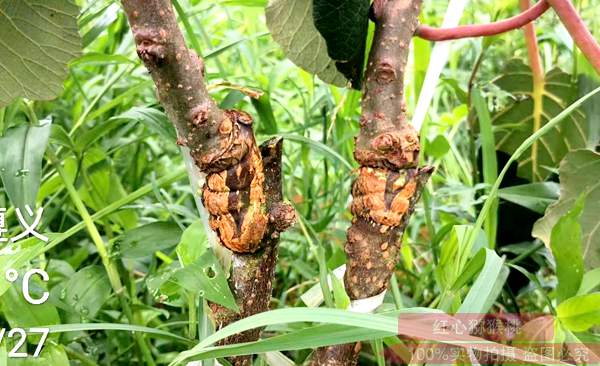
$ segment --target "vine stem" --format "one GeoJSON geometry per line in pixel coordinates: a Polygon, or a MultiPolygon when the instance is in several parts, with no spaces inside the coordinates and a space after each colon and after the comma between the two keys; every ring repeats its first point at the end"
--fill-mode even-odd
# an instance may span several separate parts
{"type": "Polygon", "coordinates": [[[469,25],[447,28],[437,28],[425,25],[420,25],[416,31],[416,36],[431,41],[443,41],[474,37],[491,36],[503,33],[520,28],[530,23],[538,18],[542,15],[549,9],[550,5],[547,0],[541,0],[532,7],[513,17],[496,22],[484,24],[469,25]]]}
{"type": "Polygon", "coordinates": [[[573,5],[570,0],[547,0],[558,15],[564,25],[573,39],[575,43],[599,75],[600,73],[600,46],[593,36],[573,5]]]}

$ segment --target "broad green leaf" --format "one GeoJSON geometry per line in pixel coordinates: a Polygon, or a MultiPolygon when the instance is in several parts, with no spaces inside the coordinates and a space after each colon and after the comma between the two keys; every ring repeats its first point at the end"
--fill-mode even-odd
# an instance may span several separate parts
{"type": "MultiPolygon", "coordinates": [[[[38,327],[49,324],[60,324],[60,318],[57,309],[51,304],[48,301],[42,304],[34,305],[27,302],[23,296],[21,288],[15,283],[4,293],[0,299],[0,306],[5,320],[9,323],[12,328],[18,327],[23,328],[38,327]]],[[[38,290],[34,293],[35,284],[38,284],[32,278],[30,285],[30,291],[34,298],[41,298],[42,288],[40,284],[36,286],[38,290]]],[[[40,335],[34,336],[28,337],[30,342],[38,342],[40,335]]]]}
{"type": "Polygon", "coordinates": [[[499,197],[507,201],[520,205],[538,213],[543,214],[549,205],[557,201],[559,197],[559,184],[552,182],[540,182],[502,188],[499,191],[499,197]]]}
{"type": "Polygon", "coordinates": [[[313,15],[315,26],[325,40],[329,56],[336,61],[336,68],[350,80],[354,89],[360,89],[365,50],[365,45],[368,31],[370,0],[313,0],[313,15]]]}
{"type": "Polygon", "coordinates": [[[432,157],[436,159],[440,159],[449,152],[451,147],[447,138],[443,135],[437,135],[432,141],[428,141],[426,145],[426,155],[432,157]]]}
{"type": "Polygon", "coordinates": [[[600,229],[600,205],[600,187],[598,183],[600,179],[600,155],[590,150],[580,150],[569,153],[560,165],[560,199],[553,205],[549,206],[544,217],[535,223],[532,234],[543,241],[549,246],[552,229],[559,219],[567,213],[581,194],[585,194],[584,208],[580,220],[582,235],[582,252],[587,269],[600,268],[600,237],[598,233],[600,229]]]}
{"type": "Polygon", "coordinates": [[[578,291],[577,295],[583,295],[587,294],[599,286],[600,286],[600,268],[597,268],[585,273],[582,280],[580,288],[578,291]]]}
{"type": "Polygon", "coordinates": [[[600,325],[600,293],[595,293],[591,294],[573,297],[561,303],[557,308],[557,315],[562,324],[571,331],[578,332],[583,332],[595,325],[600,325]]]}
{"type": "Polygon", "coordinates": [[[202,220],[198,220],[193,223],[182,233],[180,241],[176,249],[180,261],[183,267],[190,265],[206,252],[208,241],[204,225],[202,220]]]}
{"type": "MultiPolygon", "coordinates": [[[[511,155],[530,136],[541,128],[578,98],[577,86],[572,81],[571,76],[558,69],[551,70],[545,77],[543,97],[541,103],[536,103],[534,99],[531,69],[519,60],[509,62],[503,74],[495,80],[495,84],[515,97],[514,102],[496,114],[493,119],[496,130],[496,148],[511,155]]],[[[575,149],[587,147],[588,143],[588,126],[584,115],[579,108],[569,115],[563,123],[536,140],[523,156],[518,159],[518,175],[531,181],[544,181],[551,173],[550,168],[556,167],[567,153],[575,149]]]]}
{"type": "Polygon", "coordinates": [[[23,210],[25,205],[29,205],[32,209],[35,209],[36,197],[40,186],[41,178],[42,161],[49,139],[51,128],[49,121],[44,121],[41,126],[35,126],[24,124],[8,130],[5,135],[0,140],[0,176],[4,185],[5,190],[14,206],[23,210]]]}
{"type": "Polygon", "coordinates": [[[561,217],[553,228],[551,234],[550,246],[554,257],[556,261],[556,272],[558,279],[557,292],[559,303],[575,295],[579,289],[581,284],[584,271],[584,266],[581,245],[581,227],[579,221],[583,208],[583,196],[577,200],[575,204],[567,214],[561,217]]]}
{"type": "Polygon", "coordinates": [[[267,25],[274,39],[282,48],[287,57],[298,66],[310,73],[317,75],[321,80],[334,85],[342,87],[347,84],[347,80],[337,69],[334,61],[329,57],[325,40],[315,27],[313,19],[313,0],[272,0],[266,8],[266,15],[267,25]]]}
{"type": "Polygon", "coordinates": [[[239,311],[233,295],[230,289],[224,272],[215,255],[212,250],[206,250],[199,258],[192,263],[182,268],[175,266],[175,263],[169,268],[149,277],[147,284],[148,287],[155,297],[160,297],[161,294],[168,298],[181,293],[186,293],[201,296],[212,302],[219,304],[235,311],[239,311]]]}
{"type": "Polygon", "coordinates": [[[67,0],[46,0],[42,2],[34,0],[21,0],[17,1],[1,0],[0,5],[0,48],[4,51],[0,52],[0,108],[6,105],[19,96],[34,100],[50,100],[60,93],[63,87],[63,82],[68,76],[68,62],[79,55],[81,44],[77,24],[77,17],[79,10],[76,5],[67,0]]]}
{"type": "Polygon", "coordinates": [[[113,247],[114,251],[124,258],[139,258],[153,256],[156,251],[161,251],[175,246],[180,240],[182,236],[182,232],[177,224],[170,222],[154,222],[128,231],[117,239],[113,247]]]}
{"type": "Polygon", "coordinates": [[[104,269],[100,266],[92,265],[77,271],[70,279],[52,289],[52,297],[62,303],[85,319],[94,318],[105,302],[111,296],[111,285],[104,269]]]}
{"type": "Polygon", "coordinates": [[[13,285],[7,281],[4,275],[8,269],[20,269],[39,254],[39,250],[44,247],[44,242],[34,237],[32,237],[16,243],[12,243],[3,248],[0,255],[0,297],[13,285]]]}

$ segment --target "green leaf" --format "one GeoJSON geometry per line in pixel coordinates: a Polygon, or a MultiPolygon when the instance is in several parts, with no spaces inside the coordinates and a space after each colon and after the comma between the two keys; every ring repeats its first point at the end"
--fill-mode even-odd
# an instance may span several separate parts
{"type": "Polygon", "coordinates": [[[180,240],[182,236],[182,232],[177,224],[170,222],[153,222],[129,231],[118,238],[115,244],[118,246],[118,254],[124,258],[139,258],[153,256],[155,252],[167,249],[175,246],[180,240]]]}
{"type": "Polygon", "coordinates": [[[0,108],[6,105],[19,96],[34,100],[48,100],[53,98],[61,92],[63,87],[63,82],[68,76],[68,62],[79,55],[81,44],[76,20],[80,9],[68,0],[47,0],[42,2],[34,0],[21,0],[19,1],[0,1],[0,43],[3,50],[0,54],[0,108]]]}
{"type": "Polygon", "coordinates": [[[138,332],[159,338],[174,340],[184,344],[188,344],[192,342],[188,339],[175,334],[158,329],[135,325],[115,323],[79,323],[77,324],[66,324],[50,325],[46,324],[51,334],[71,332],[90,331],[100,331],[98,330],[113,331],[138,332]]]}
{"type": "MultiPolygon", "coordinates": [[[[309,343],[303,341],[307,338],[320,339],[320,343],[310,345],[315,346],[345,343],[349,335],[333,338],[330,333],[315,332],[316,327],[308,331],[303,332],[303,337],[299,338],[292,332],[293,337],[281,336],[253,343],[220,347],[212,347],[211,345],[232,335],[251,329],[272,325],[305,322],[316,322],[347,327],[346,331],[352,328],[368,330],[379,335],[388,336],[399,334],[417,338],[434,337],[431,330],[430,325],[420,329],[418,325],[399,327],[398,317],[381,314],[365,314],[326,308],[288,308],[265,312],[246,318],[242,319],[223,328],[214,334],[204,339],[190,350],[180,353],[170,365],[177,365],[189,360],[212,358],[218,351],[222,357],[233,355],[256,353],[257,344],[272,343],[267,347],[263,347],[261,351],[270,351],[293,350],[308,348],[309,343]]],[[[514,352],[516,360],[524,360],[532,356],[535,363],[548,363],[548,358],[536,357],[534,354],[472,336],[460,336],[463,340],[458,344],[465,344],[464,337],[468,338],[469,347],[475,350],[491,352],[498,354],[502,352],[514,352]]],[[[420,314],[424,312],[421,308],[405,309],[400,313],[413,314],[420,314]]],[[[435,337],[445,344],[457,344],[451,335],[443,338],[435,337]]],[[[336,327],[336,333],[343,330],[342,327],[336,327]]],[[[363,337],[370,338],[368,334],[362,333],[363,337]]],[[[451,319],[450,316],[443,316],[451,319]]]]}
{"type": "Polygon", "coordinates": [[[485,263],[476,280],[459,308],[459,313],[478,314],[484,314],[488,312],[501,292],[509,273],[508,269],[504,265],[504,259],[501,258],[492,250],[483,247],[482,251],[485,251],[485,263]]]}
{"type": "Polygon", "coordinates": [[[499,189],[499,197],[505,200],[527,208],[538,213],[543,214],[549,205],[557,201],[559,197],[559,185],[554,182],[539,182],[537,183],[533,183],[503,188],[499,189]]]}
{"type": "Polygon", "coordinates": [[[35,206],[37,194],[41,181],[41,175],[42,161],[49,139],[51,128],[51,124],[47,121],[40,126],[33,126],[28,124],[24,124],[8,130],[4,137],[0,138],[0,176],[4,185],[5,190],[14,206],[23,210],[25,205],[29,205],[33,210],[35,206]]]}
{"type": "MultiPolygon", "coordinates": [[[[483,173],[483,182],[487,185],[486,190],[487,195],[498,175],[498,165],[495,148],[495,143],[491,119],[488,107],[479,89],[475,88],[472,93],[472,102],[476,110],[480,133],[479,138],[481,142],[483,173]]],[[[494,248],[497,235],[498,217],[498,198],[490,198],[494,201],[484,224],[484,228],[488,236],[489,247],[494,248]]]]}
{"type": "Polygon", "coordinates": [[[277,134],[278,131],[277,122],[275,118],[271,102],[271,99],[269,94],[265,92],[257,99],[251,97],[251,103],[255,108],[260,118],[260,124],[258,124],[257,130],[265,133],[271,135],[277,134]]]}
{"type": "Polygon", "coordinates": [[[239,310],[229,286],[224,272],[212,250],[206,250],[199,258],[192,263],[182,268],[174,266],[149,277],[147,284],[148,287],[156,298],[161,293],[168,297],[182,293],[192,294],[197,296],[201,296],[212,302],[219,304],[235,311],[239,310]]]}
{"type": "MultiPolygon", "coordinates": [[[[79,191],[81,198],[86,205],[97,211],[126,196],[126,192],[121,182],[121,178],[116,172],[106,154],[102,149],[93,147],[87,150],[83,157],[83,162],[81,163],[72,158],[65,159],[65,171],[74,177],[77,170],[81,168],[80,175],[80,181],[76,182],[80,185],[79,191]]],[[[125,209],[110,216],[110,218],[116,222],[121,226],[128,229],[137,227],[137,215],[135,211],[130,209],[125,209]]]]}
{"type": "Polygon", "coordinates": [[[336,61],[336,66],[351,82],[354,89],[360,89],[366,42],[368,31],[370,0],[313,0],[313,15],[315,26],[326,41],[329,56],[336,61]]]}
{"type": "Polygon", "coordinates": [[[168,141],[174,141],[178,138],[175,129],[163,112],[157,109],[148,107],[134,107],[129,110],[119,115],[112,117],[111,120],[123,120],[135,122],[141,122],[147,126],[152,131],[157,133],[168,141]]]}
{"type": "MultiPolygon", "coordinates": [[[[27,263],[38,255],[40,249],[44,247],[44,242],[34,237],[32,237],[16,243],[12,243],[3,249],[3,253],[0,257],[0,274],[5,274],[8,269],[20,269],[27,263]]],[[[0,275],[0,297],[13,285],[7,281],[4,275],[0,275]]]]}
{"type": "Polygon", "coordinates": [[[208,245],[208,241],[203,221],[202,220],[198,220],[193,223],[182,233],[180,241],[176,249],[180,261],[183,267],[190,265],[206,252],[208,245]]]}
{"type": "Polygon", "coordinates": [[[436,159],[440,159],[449,152],[451,147],[449,143],[447,138],[443,135],[437,135],[432,141],[428,141],[426,145],[426,155],[432,157],[436,159]]]}
{"type": "Polygon", "coordinates": [[[326,157],[327,157],[335,163],[338,162],[342,164],[346,169],[350,170],[354,169],[353,165],[346,159],[341,155],[330,147],[318,141],[310,139],[306,137],[300,135],[294,134],[280,134],[279,136],[283,138],[287,141],[294,142],[307,145],[313,150],[315,150],[321,153],[326,157]]]}
{"type": "Polygon", "coordinates": [[[342,281],[332,274],[328,277],[331,279],[333,292],[336,308],[341,309],[347,309],[350,304],[350,299],[346,292],[342,281]]]}
{"type": "Polygon", "coordinates": [[[325,40],[315,27],[313,20],[313,0],[272,0],[266,8],[266,15],[267,25],[274,39],[282,48],[287,57],[298,66],[310,73],[317,75],[322,81],[341,87],[347,85],[347,79],[337,69],[334,61],[329,57],[325,40]]]}
{"type": "Polygon", "coordinates": [[[55,344],[47,342],[44,347],[41,353],[38,358],[29,357],[22,359],[11,359],[10,366],[44,366],[48,365],[57,366],[70,366],[69,359],[62,345],[55,344]]]}
{"type": "Polygon", "coordinates": [[[600,268],[597,268],[585,273],[582,279],[581,285],[578,291],[577,295],[582,295],[587,294],[599,286],[600,286],[600,268]]]}
{"type": "Polygon", "coordinates": [[[561,303],[557,308],[557,315],[562,324],[571,331],[580,332],[586,331],[593,326],[600,324],[600,293],[594,293],[592,294],[573,297],[561,303]]]}
{"type": "Polygon", "coordinates": [[[579,223],[580,216],[583,210],[584,196],[581,196],[569,212],[565,215],[561,217],[553,228],[551,234],[550,246],[554,257],[556,261],[556,272],[558,279],[557,292],[559,303],[575,295],[580,287],[584,271],[584,266],[581,245],[581,226],[579,223]]]}
{"type": "MultiPolygon", "coordinates": [[[[566,108],[578,97],[577,85],[573,84],[571,76],[558,69],[551,70],[545,77],[543,97],[539,105],[534,101],[531,69],[519,60],[509,62],[503,74],[495,80],[495,84],[515,97],[515,101],[495,115],[493,120],[496,130],[497,149],[512,155],[523,142],[566,108]]],[[[543,181],[551,174],[551,170],[547,169],[556,167],[568,152],[588,145],[588,126],[584,115],[579,108],[569,115],[566,121],[535,141],[525,154],[518,159],[518,175],[531,181],[543,181]]]]}
{"type": "MultiPolygon", "coordinates": [[[[60,323],[60,318],[57,310],[53,305],[48,302],[38,305],[34,305],[27,302],[23,296],[21,289],[14,283],[4,294],[0,299],[0,305],[4,317],[13,329],[17,327],[24,328],[37,327],[48,324],[56,324],[60,323]]],[[[41,291],[45,291],[39,283],[34,281],[32,276],[32,281],[30,281],[30,291],[34,298],[41,298],[41,291]]],[[[31,335],[29,341],[36,343],[40,337],[31,335]]]]}
{"type": "Polygon", "coordinates": [[[53,288],[52,293],[52,298],[56,299],[77,313],[83,318],[94,318],[105,302],[111,296],[111,288],[109,280],[104,269],[100,266],[93,265],[84,268],[78,271],[67,281],[53,288]]]}
{"type": "Polygon", "coordinates": [[[535,223],[532,234],[543,241],[549,246],[552,229],[559,219],[567,213],[581,194],[585,194],[584,208],[580,220],[582,235],[582,253],[587,269],[600,267],[600,236],[598,232],[600,225],[600,206],[596,203],[600,202],[600,187],[598,183],[600,179],[600,154],[587,150],[580,150],[569,153],[560,165],[560,199],[554,204],[549,206],[544,217],[535,223]]]}

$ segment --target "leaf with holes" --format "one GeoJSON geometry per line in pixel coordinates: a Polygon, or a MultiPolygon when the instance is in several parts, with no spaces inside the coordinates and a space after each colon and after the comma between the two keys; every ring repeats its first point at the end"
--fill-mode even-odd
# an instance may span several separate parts
{"type": "Polygon", "coordinates": [[[270,2],[266,9],[266,17],[267,25],[274,39],[282,48],[288,58],[298,66],[310,73],[317,75],[322,81],[338,86],[345,86],[348,80],[337,70],[335,62],[328,54],[326,42],[314,25],[313,16],[313,0],[275,0],[270,2]]]}
{"type": "Polygon", "coordinates": [[[588,269],[600,267],[600,222],[598,218],[600,214],[600,207],[598,203],[600,199],[600,155],[590,150],[580,150],[569,153],[560,165],[560,199],[548,208],[544,217],[535,223],[532,234],[549,245],[552,231],[555,225],[573,206],[582,193],[585,197],[584,207],[579,220],[581,226],[583,258],[588,269]]]}
{"type": "MultiPolygon", "coordinates": [[[[512,94],[515,98],[513,102],[494,116],[493,121],[496,131],[497,149],[512,154],[530,136],[577,99],[578,93],[578,88],[571,80],[571,76],[558,69],[554,69],[545,75],[543,94],[538,102],[534,94],[531,69],[519,60],[514,60],[508,63],[504,73],[493,82],[501,88],[512,94]]],[[[535,142],[532,146],[518,161],[518,175],[531,181],[544,181],[551,173],[551,168],[555,168],[568,152],[588,145],[588,125],[584,114],[578,109],[569,115],[564,122],[535,142]]]]}
{"type": "Polygon", "coordinates": [[[61,92],[63,85],[63,81],[67,78],[69,61],[77,57],[81,49],[81,42],[78,31],[77,20],[79,8],[68,0],[49,0],[41,1],[29,0],[9,1],[1,0],[0,5],[0,43],[2,50],[0,54],[0,107],[7,105],[14,99],[18,97],[23,97],[34,100],[48,100],[53,98],[61,92]]]}
{"type": "Polygon", "coordinates": [[[313,16],[316,27],[326,41],[329,56],[336,61],[337,69],[345,75],[356,89],[360,89],[360,84],[364,60],[365,47],[368,31],[370,0],[314,0],[313,16]]]}
{"type": "Polygon", "coordinates": [[[159,293],[169,298],[177,294],[186,293],[204,297],[208,300],[238,312],[239,310],[234,297],[230,289],[224,272],[215,255],[212,250],[206,250],[199,258],[189,265],[182,267],[172,265],[168,268],[159,272],[155,275],[149,277],[147,285],[150,290],[156,297],[159,293]]]}

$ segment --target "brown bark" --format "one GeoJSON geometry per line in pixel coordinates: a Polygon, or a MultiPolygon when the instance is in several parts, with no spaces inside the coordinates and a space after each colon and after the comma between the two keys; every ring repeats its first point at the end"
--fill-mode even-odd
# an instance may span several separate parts
{"type": "MultiPolygon", "coordinates": [[[[354,300],[375,296],[386,290],[398,258],[402,235],[424,185],[432,173],[431,167],[418,168],[419,146],[419,135],[407,120],[404,99],[404,74],[409,51],[409,45],[418,24],[421,0],[376,0],[374,4],[374,16],[376,23],[376,31],[367,67],[362,104],[361,129],[356,141],[355,158],[361,166],[358,177],[353,186],[353,201],[351,207],[354,219],[349,231],[345,249],[347,256],[347,268],[344,281],[349,296],[354,300]]],[[[356,365],[361,345],[348,344],[317,349],[311,360],[311,365],[356,365]]]]}
{"type": "MultiPolygon", "coordinates": [[[[219,328],[241,318],[268,310],[277,251],[279,233],[286,229],[293,223],[295,216],[292,208],[282,202],[281,185],[281,141],[270,141],[260,150],[256,143],[252,128],[252,116],[240,111],[226,111],[219,109],[208,93],[205,85],[203,59],[187,48],[170,1],[166,0],[122,0],[135,40],[137,53],[149,71],[155,83],[158,97],[169,118],[175,125],[179,136],[177,143],[188,147],[193,160],[200,171],[207,174],[202,200],[210,214],[210,225],[218,233],[219,243],[233,251],[230,284],[241,310],[238,314],[211,303],[215,321],[219,328]]],[[[225,344],[258,340],[260,331],[256,330],[230,337],[225,344]]],[[[251,365],[251,355],[232,359],[235,365],[251,365]]]]}
{"type": "MultiPolygon", "coordinates": [[[[264,245],[262,249],[254,253],[237,253],[233,256],[230,286],[241,312],[237,313],[216,304],[210,304],[218,329],[240,319],[268,310],[271,297],[273,276],[276,264],[279,234],[295,221],[295,214],[291,207],[282,203],[282,176],[281,171],[282,139],[272,139],[261,146],[261,152],[265,168],[265,191],[267,198],[267,205],[271,208],[273,225],[270,226],[270,231],[264,240],[264,245]]],[[[253,329],[226,339],[220,344],[231,344],[247,342],[257,340],[260,335],[260,329],[253,329]]],[[[230,359],[232,365],[250,365],[252,359],[248,356],[241,356],[230,359]]]]}

